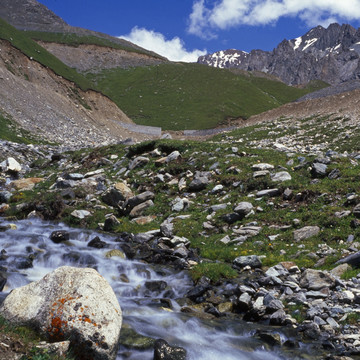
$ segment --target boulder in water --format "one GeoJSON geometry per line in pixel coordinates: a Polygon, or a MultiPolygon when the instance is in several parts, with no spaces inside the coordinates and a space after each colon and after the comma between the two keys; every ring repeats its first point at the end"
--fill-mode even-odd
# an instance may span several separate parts
{"type": "Polygon", "coordinates": [[[48,274],[40,280],[14,290],[7,296],[0,308],[0,313],[8,320],[16,324],[30,326],[40,330],[50,341],[58,341],[69,340],[73,346],[78,359],[85,360],[115,360],[122,322],[122,313],[117,299],[112,289],[105,279],[93,269],[87,268],[76,268],[63,266],[48,274]]]}

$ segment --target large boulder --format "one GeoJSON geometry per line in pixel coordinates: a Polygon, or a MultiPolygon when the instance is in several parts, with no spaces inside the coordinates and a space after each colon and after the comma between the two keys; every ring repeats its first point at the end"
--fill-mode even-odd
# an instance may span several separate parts
{"type": "Polygon", "coordinates": [[[70,340],[78,359],[85,360],[114,360],[116,356],[122,322],[122,312],[116,297],[112,289],[105,279],[94,269],[86,268],[76,268],[63,266],[48,274],[40,280],[14,290],[6,298],[0,308],[0,314],[8,320],[15,324],[29,326],[37,329],[51,341],[57,341],[70,340]]]}

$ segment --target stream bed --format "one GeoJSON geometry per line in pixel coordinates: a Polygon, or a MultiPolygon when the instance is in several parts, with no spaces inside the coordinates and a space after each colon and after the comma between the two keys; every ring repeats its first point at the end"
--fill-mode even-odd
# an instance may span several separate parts
{"type": "MultiPolygon", "coordinates": [[[[5,297],[10,290],[40,279],[46,274],[56,268],[64,265],[95,268],[110,283],[116,294],[123,312],[123,323],[132,328],[138,333],[155,339],[162,338],[172,345],[181,346],[187,350],[188,360],[241,360],[316,359],[317,357],[305,346],[286,352],[282,349],[270,350],[267,345],[251,335],[259,328],[270,329],[265,326],[232,319],[222,318],[214,320],[201,320],[180,311],[181,307],[175,299],[182,299],[193,283],[185,271],[175,271],[167,267],[154,266],[141,262],[124,259],[120,256],[106,257],[109,250],[119,249],[119,239],[112,235],[79,229],[70,228],[61,223],[52,223],[33,219],[14,222],[17,228],[0,232],[0,266],[2,271],[6,270],[7,282],[0,296],[5,297]],[[70,234],[70,239],[64,243],[56,244],[49,239],[54,230],[67,230],[70,234]],[[108,248],[98,249],[88,246],[89,242],[97,236],[108,244],[108,248]]],[[[135,350],[120,346],[117,359],[142,360],[153,360],[153,349],[143,350],[135,350]]],[[[287,339],[281,329],[271,327],[271,331],[278,331],[283,341],[287,339]]],[[[1,221],[0,226],[9,225],[9,221],[1,221]]]]}

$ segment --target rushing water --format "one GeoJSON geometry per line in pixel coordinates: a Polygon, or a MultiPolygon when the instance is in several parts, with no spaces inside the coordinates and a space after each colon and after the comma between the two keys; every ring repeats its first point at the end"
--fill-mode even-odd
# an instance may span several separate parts
{"type": "MultiPolygon", "coordinates": [[[[136,261],[125,260],[118,257],[106,258],[105,254],[109,249],[96,249],[86,246],[96,235],[109,244],[111,249],[119,248],[119,243],[111,236],[78,229],[69,228],[65,225],[33,220],[16,221],[17,229],[0,232],[0,250],[2,249],[0,265],[7,268],[8,278],[5,292],[41,278],[47,273],[60,266],[66,265],[82,267],[88,266],[96,268],[110,283],[116,294],[123,311],[124,321],[141,334],[155,338],[163,338],[171,344],[184,347],[187,351],[189,360],[258,360],[287,359],[302,359],[301,355],[288,357],[283,354],[266,351],[264,344],[249,335],[257,326],[238,321],[224,319],[205,322],[180,312],[180,307],[175,300],[182,297],[192,284],[186,272],[174,272],[165,267],[155,267],[136,261]],[[166,282],[173,291],[167,289],[160,293],[150,293],[143,284],[150,280],[161,280],[166,282]],[[55,230],[66,230],[70,232],[70,239],[67,243],[55,244],[50,239],[50,234],[55,230]],[[167,298],[171,303],[172,311],[165,311],[169,306],[156,299],[167,298]],[[34,255],[33,267],[27,268],[27,260],[30,254],[34,255]]],[[[153,358],[153,351],[141,352],[120,348],[117,359],[144,360],[153,358]]],[[[1,225],[10,223],[5,221],[1,225]]]]}

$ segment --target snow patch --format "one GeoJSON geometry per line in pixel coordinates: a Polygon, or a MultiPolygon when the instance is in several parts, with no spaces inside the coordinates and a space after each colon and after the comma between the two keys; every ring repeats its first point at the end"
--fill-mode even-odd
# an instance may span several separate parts
{"type": "Polygon", "coordinates": [[[306,50],[306,49],[314,44],[318,39],[319,38],[312,38],[314,39],[307,40],[305,41],[306,45],[305,46],[302,50],[302,51],[306,50]]]}
{"type": "Polygon", "coordinates": [[[300,46],[302,42],[302,37],[299,37],[295,39],[295,43],[294,50],[298,49],[300,46]]]}

